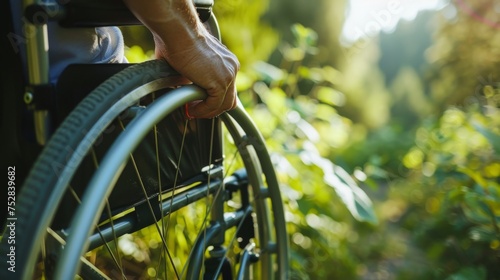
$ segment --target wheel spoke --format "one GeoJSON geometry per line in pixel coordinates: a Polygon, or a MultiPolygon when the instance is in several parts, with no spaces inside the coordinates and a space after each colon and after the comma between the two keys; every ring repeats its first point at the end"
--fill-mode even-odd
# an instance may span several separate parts
{"type": "MultiPolygon", "coordinates": [[[[114,238],[113,239],[115,243],[116,253],[118,255],[118,259],[115,255],[108,242],[106,242],[104,237],[98,225],[95,226],[97,232],[100,236],[104,246],[111,257],[115,266],[120,272],[123,279],[127,279],[126,278],[124,270],[121,259],[121,255],[119,252],[119,247],[117,241],[117,237],[114,228],[113,220],[108,201],[106,201],[106,207],[109,221],[110,221],[112,233],[114,238]]],[[[81,204],[81,200],[76,192],[72,186],[70,185],[68,189],[73,197],[77,202],[79,204],[81,204]]],[[[62,242],[61,245],[65,245],[62,242]]]]}
{"type": "MultiPolygon", "coordinates": [[[[145,71],[134,70],[132,75],[124,75],[118,80],[103,87],[106,94],[96,92],[89,95],[88,102],[78,108],[83,112],[68,119],[64,133],[48,146],[47,159],[55,157],[62,170],[44,183],[53,194],[45,196],[47,204],[70,208],[55,206],[37,206],[24,212],[45,211],[38,227],[46,232],[52,230],[49,239],[67,242],[58,261],[55,277],[70,278],[78,271],[78,265],[84,263],[81,273],[86,274],[98,269],[110,278],[158,278],[199,279],[205,273],[219,277],[223,274],[241,275],[255,272],[258,279],[274,279],[275,262],[266,264],[272,258],[277,259],[276,252],[283,252],[272,247],[277,236],[283,237],[283,228],[278,235],[273,227],[276,198],[278,187],[274,180],[267,180],[271,165],[262,163],[262,142],[245,121],[241,122],[226,114],[217,119],[189,121],[183,118],[182,107],[188,101],[203,99],[203,94],[194,86],[182,87],[169,92],[163,90],[172,84],[170,80],[152,80],[142,87],[145,78],[134,78],[145,71]],[[237,147],[227,149],[225,159],[221,153],[221,120],[234,140],[226,142],[237,147]],[[233,271],[238,268],[238,255],[244,255],[245,260],[240,273],[233,271]],[[84,133],[76,135],[74,128],[76,123],[84,133]],[[253,265],[254,261],[263,261],[262,265],[253,265]],[[61,214],[64,219],[52,221],[61,214]],[[134,79],[134,83],[128,84],[129,77],[134,79]],[[247,172],[238,172],[238,168],[244,168],[247,172]],[[128,113],[137,113],[130,119],[128,113]],[[90,250],[84,247],[88,240],[90,250]],[[68,195],[75,199],[66,200],[68,195]]],[[[59,244],[46,244],[42,249],[42,258],[50,258],[59,244]]],[[[40,240],[28,244],[30,255],[40,255],[40,240]]],[[[42,179],[48,171],[42,168],[35,174],[42,179]]],[[[39,181],[28,178],[31,187],[39,181]]],[[[38,232],[37,239],[42,240],[38,232]]]]}
{"type": "MultiPolygon", "coordinates": [[[[165,239],[165,236],[163,235],[159,225],[158,224],[158,219],[155,214],[148,195],[143,181],[141,176],[136,162],[134,157],[132,153],[130,153],[130,159],[133,165],[137,178],[138,179],[145,198],[150,211],[150,213],[154,219],[154,224],[158,233],[160,237],[164,248],[169,260],[170,260],[172,267],[173,265],[174,272],[178,279],[180,279],[172,257],[168,249],[168,246],[165,239]]],[[[124,131],[126,129],[125,128],[122,121],[120,120],[119,119],[120,126],[121,126],[124,131]]]]}
{"type": "MultiPolygon", "coordinates": [[[[115,265],[120,272],[123,279],[126,279],[124,268],[122,263],[122,259],[119,250],[118,242],[113,221],[110,204],[108,199],[106,199],[106,209],[108,217],[111,227],[116,253],[116,257],[115,255],[107,242],[105,242],[104,238],[100,229],[97,224],[96,229],[101,237],[101,241],[102,240],[115,265]]],[[[94,148],[91,148],[91,151],[90,151],[94,168],[97,170],[99,167],[99,162],[94,148]]],[[[77,194],[74,190],[74,188],[70,186],[70,189],[73,195],[79,204],[81,204],[81,201],[77,194]]]]}

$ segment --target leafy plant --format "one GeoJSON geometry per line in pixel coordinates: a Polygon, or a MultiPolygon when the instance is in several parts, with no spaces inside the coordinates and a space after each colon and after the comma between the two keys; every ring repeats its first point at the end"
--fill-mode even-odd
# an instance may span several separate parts
{"type": "Polygon", "coordinates": [[[358,185],[354,179],[340,166],[334,164],[329,158],[332,146],[345,141],[346,130],[336,135],[328,135],[331,130],[339,130],[335,125],[344,123],[342,128],[348,130],[350,123],[336,112],[335,107],[341,104],[342,94],[334,89],[335,78],[329,74],[340,75],[330,67],[316,68],[309,68],[301,64],[304,60],[307,54],[314,54],[317,35],[314,31],[299,25],[294,25],[292,29],[296,39],[293,45],[286,45],[282,47],[284,64],[290,68],[278,68],[260,61],[256,66],[256,74],[262,81],[256,80],[246,93],[247,102],[251,99],[258,102],[252,106],[247,103],[248,110],[255,113],[254,118],[258,121],[264,121],[261,126],[270,142],[277,134],[286,145],[275,151],[298,158],[302,162],[294,167],[313,166],[320,169],[322,173],[314,172],[322,178],[323,183],[333,189],[354,217],[360,221],[377,222],[370,199],[358,185]],[[309,86],[308,92],[302,92],[305,83],[309,86]],[[272,76],[276,76],[268,84],[264,83],[272,76]]]}
{"type": "Polygon", "coordinates": [[[345,96],[335,88],[341,79],[341,73],[329,66],[307,66],[308,57],[316,53],[317,34],[312,30],[300,25],[294,25],[292,29],[295,39],[292,44],[284,43],[280,46],[282,60],[279,67],[261,61],[254,64],[253,71],[244,73],[239,84],[240,98],[265,137],[269,150],[274,153],[273,158],[281,181],[286,204],[289,231],[291,235],[293,279],[308,279],[353,278],[356,274],[356,258],[349,249],[349,244],[357,241],[352,236],[357,236],[352,225],[356,220],[374,225],[378,222],[371,200],[361,187],[358,180],[341,166],[331,161],[335,156],[334,152],[348,143],[353,123],[339,114],[336,108],[343,105],[345,96]]]}
{"type": "Polygon", "coordinates": [[[428,272],[437,279],[473,279],[468,277],[473,274],[475,279],[492,279],[500,274],[498,263],[500,259],[500,162],[500,114],[499,105],[500,95],[498,89],[486,88],[480,100],[464,108],[450,108],[436,121],[429,121],[417,131],[416,145],[404,157],[403,162],[412,174],[406,179],[412,186],[421,188],[426,194],[426,203],[412,205],[416,208],[404,221],[411,230],[416,232],[415,239],[426,252],[432,269],[428,272]],[[416,216],[420,217],[421,223],[410,222],[416,216]]]}

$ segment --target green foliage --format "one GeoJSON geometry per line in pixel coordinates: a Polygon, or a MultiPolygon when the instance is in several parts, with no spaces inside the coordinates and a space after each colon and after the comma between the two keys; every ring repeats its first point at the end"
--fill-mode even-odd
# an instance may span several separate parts
{"type": "MultiPolygon", "coordinates": [[[[376,223],[376,218],[372,210],[371,201],[347,172],[341,167],[332,163],[328,158],[331,154],[332,145],[345,143],[345,139],[337,139],[338,135],[326,137],[326,133],[336,125],[338,121],[346,121],[344,128],[348,128],[349,122],[337,113],[335,109],[336,104],[341,104],[342,94],[333,87],[331,73],[337,74],[332,68],[328,67],[310,70],[301,64],[307,54],[314,54],[316,40],[317,36],[315,32],[300,25],[296,25],[292,27],[296,43],[283,51],[283,65],[288,65],[289,69],[279,69],[262,62],[257,65],[255,75],[264,79],[254,81],[254,85],[246,91],[239,94],[246,95],[249,100],[259,100],[253,106],[247,103],[250,113],[256,112],[251,108],[259,108],[254,116],[257,121],[264,116],[262,126],[266,137],[270,143],[276,134],[280,135],[287,145],[283,151],[294,157],[298,156],[302,165],[313,166],[322,170],[322,180],[324,184],[333,188],[356,219],[376,223]],[[269,85],[264,83],[270,75],[268,68],[279,73],[269,85]],[[308,84],[309,92],[305,93],[300,90],[300,82],[308,84]],[[315,70],[316,76],[311,72],[315,70]],[[327,102],[317,102],[323,100],[327,102]]],[[[315,172],[314,176],[321,176],[321,172],[315,172]]]]}
{"type": "Polygon", "coordinates": [[[499,25],[494,19],[498,16],[493,7],[494,3],[490,1],[474,0],[466,1],[451,1],[450,6],[442,14],[440,28],[437,29],[434,43],[427,52],[427,58],[432,63],[433,69],[428,75],[433,101],[442,106],[466,101],[471,95],[480,91],[484,86],[498,81],[500,77],[498,70],[498,62],[500,58],[500,35],[498,31],[499,25]],[[457,14],[450,18],[450,12],[457,14]]]}
{"type": "MultiPolygon", "coordinates": [[[[420,29],[423,24],[433,20],[429,14],[416,25],[419,32],[396,37],[381,46],[375,39],[342,51],[337,40],[341,27],[345,1],[316,0],[311,2],[296,0],[218,0],[215,10],[221,25],[223,41],[237,54],[243,66],[237,77],[238,96],[264,134],[282,185],[292,249],[292,279],[494,279],[500,273],[498,265],[500,258],[500,126],[498,73],[499,31],[468,14],[454,2],[456,16],[448,16],[450,10],[443,10],[443,18],[433,27],[436,32],[431,47],[419,56],[412,56],[407,51],[414,50],[414,40],[419,40],[422,50],[428,47],[430,29],[420,29]],[[463,101],[467,106],[449,106],[463,101]],[[412,62],[401,66],[402,59],[412,62]],[[392,71],[386,71],[388,62],[392,71]],[[432,70],[425,73],[425,66],[432,70]]],[[[468,0],[472,8],[491,16],[494,10],[480,10],[480,1],[468,0]]],[[[145,58],[148,54],[136,48],[130,48],[130,57],[145,58]]],[[[407,22],[402,32],[412,24],[407,22]]]]}
{"type": "Polygon", "coordinates": [[[358,50],[355,55],[349,56],[345,64],[340,67],[342,73],[343,81],[339,88],[346,94],[346,105],[341,112],[354,121],[363,125],[371,130],[375,130],[383,127],[389,123],[391,119],[391,105],[395,105],[400,103],[392,103],[392,96],[384,80],[384,74],[378,66],[379,53],[378,46],[374,40],[366,43],[363,48],[358,50]]]}
{"type": "MultiPolygon", "coordinates": [[[[348,1],[344,0],[338,0],[334,1],[328,0],[311,0],[307,1],[301,0],[273,0],[269,2],[269,8],[265,13],[263,18],[270,23],[272,27],[278,31],[280,35],[281,42],[292,42],[296,35],[290,27],[295,24],[299,24],[306,27],[314,30],[320,35],[317,39],[317,54],[313,57],[309,57],[309,59],[318,63],[330,65],[334,67],[338,67],[339,61],[339,55],[342,51],[338,39],[340,35],[342,27],[342,23],[345,18],[345,11],[348,1]]],[[[268,61],[275,62],[273,58],[268,61]]]]}
{"type": "Polygon", "coordinates": [[[344,105],[345,95],[335,88],[340,81],[341,74],[331,66],[319,67],[311,67],[305,64],[308,57],[315,54],[317,34],[312,30],[300,25],[294,25],[292,29],[295,37],[292,43],[281,48],[282,60],[279,67],[263,62],[257,62],[254,66],[253,71],[245,73],[244,86],[240,85],[240,98],[262,132],[270,149],[274,154],[275,164],[282,183],[292,247],[292,273],[294,279],[350,279],[356,276],[356,257],[349,248],[358,239],[353,224],[360,223],[355,220],[376,224],[378,220],[371,201],[359,185],[364,179],[364,173],[359,169],[357,178],[350,174],[339,165],[333,163],[334,152],[348,144],[350,132],[353,128],[352,122],[338,114],[337,107],[344,105]]]}
{"type": "Polygon", "coordinates": [[[125,55],[127,59],[130,63],[137,63],[152,59],[154,58],[154,52],[155,51],[151,50],[145,52],[144,49],[137,45],[134,45],[130,47],[125,49],[125,55]]]}
{"type": "Polygon", "coordinates": [[[278,43],[278,33],[260,18],[267,8],[269,0],[217,0],[214,10],[220,25],[222,41],[236,54],[241,64],[243,69],[252,64],[254,61],[267,59],[278,43]]]}
{"type": "Polygon", "coordinates": [[[484,104],[474,103],[463,109],[450,108],[437,120],[430,120],[417,130],[416,145],[404,156],[403,163],[411,171],[406,181],[410,185],[405,188],[418,188],[425,193],[425,203],[411,203],[412,210],[401,223],[415,233],[415,241],[425,250],[432,265],[428,268],[437,279],[471,279],[466,275],[476,275],[478,279],[491,279],[500,273],[498,263],[500,252],[500,152],[497,147],[500,140],[500,127],[499,92],[483,98],[484,104]],[[423,222],[417,223],[412,222],[418,217],[423,222]]]}

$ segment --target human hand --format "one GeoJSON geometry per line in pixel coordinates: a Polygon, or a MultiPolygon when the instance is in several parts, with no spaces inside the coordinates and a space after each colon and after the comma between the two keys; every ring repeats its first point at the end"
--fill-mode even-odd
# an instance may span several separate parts
{"type": "Polygon", "coordinates": [[[198,18],[197,13],[191,0],[150,0],[146,1],[132,0],[124,0],[125,3],[134,14],[153,34],[155,41],[155,51],[157,58],[164,59],[177,71],[195,84],[206,90],[208,97],[204,100],[192,102],[188,107],[190,116],[199,118],[211,118],[236,107],[237,102],[235,84],[236,76],[240,66],[236,57],[220,42],[209,33],[198,18]]]}
{"type": "Polygon", "coordinates": [[[201,32],[203,36],[199,36],[196,40],[179,45],[182,47],[172,47],[172,44],[180,44],[180,42],[172,41],[168,47],[163,40],[159,38],[155,38],[156,48],[155,50],[157,58],[164,59],[177,71],[195,84],[206,90],[207,94],[207,99],[193,102],[188,105],[188,111],[190,116],[198,118],[210,118],[215,117],[224,112],[235,108],[237,104],[237,100],[235,82],[236,76],[240,66],[236,56],[232,53],[220,42],[214,37],[208,33],[204,27],[199,28],[203,28],[201,32]]]}

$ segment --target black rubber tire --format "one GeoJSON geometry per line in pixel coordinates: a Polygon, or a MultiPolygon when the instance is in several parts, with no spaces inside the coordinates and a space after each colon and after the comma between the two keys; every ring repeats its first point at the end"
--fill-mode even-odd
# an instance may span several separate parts
{"type": "MultiPolygon", "coordinates": [[[[98,136],[88,133],[111,107],[123,101],[124,95],[133,95],[133,90],[145,84],[170,77],[179,77],[167,64],[161,61],[149,61],[126,69],[108,80],[85,98],[65,120],[50,140],[34,166],[23,187],[17,199],[15,218],[15,259],[16,273],[11,273],[7,268],[2,267],[0,274],[0,279],[23,279],[30,278],[31,271],[24,268],[33,267],[46,229],[51,224],[59,204],[62,202],[67,184],[64,180],[71,180],[64,174],[71,174],[77,167],[82,159],[78,154],[79,146],[92,145],[98,136]]],[[[270,177],[266,174],[266,179],[272,182],[273,187],[269,191],[272,198],[272,203],[275,227],[279,228],[275,242],[279,243],[276,250],[279,261],[279,273],[271,278],[286,279],[286,274],[288,269],[286,231],[281,199],[277,182],[266,150],[264,158],[264,171],[271,173],[270,177]]],[[[0,261],[4,267],[9,259],[9,254],[12,245],[7,237],[10,232],[7,227],[0,245],[0,261]]],[[[238,119],[248,122],[248,116],[239,113],[238,119]]],[[[129,102],[136,102],[141,97],[133,97],[129,102]]],[[[263,144],[262,138],[256,147],[261,149],[263,144]]],[[[252,131],[251,134],[258,135],[258,131],[252,131]]],[[[253,126],[249,123],[245,126],[253,126]]]]}
{"type": "MultiPolygon", "coordinates": [[[[20,279],[24,278],[19,272],[22,268],[33,267],[33,263],[29,263],[29,259],[33,254],[33,249],[39,241],[34,236],[44,236],[40,233],[50,224],[56,207],[46,207],[51,204],[58,205],[64,194],[64,190],[58,190],[54,189],[60,176],[59,172],[71,162],[71,156],[92,126],[110,107],[121,99],[123,93],[127,93],[144,84],[162,78],[179,75],[164,61],[154,60],[131,66],[112,77],[85,98],[65,120],[54,134],[38,158],[19,193],[16,201],[15,214],[9,218],[16,218],[16,221],[8,220],[7,224],[15,222],[15,244],[9,244],[9,238],[2,238],[0,245],[0,279],[20,279]],[[16,273],[12,273],[8,270],[9,252],[15,251],[15,261],[16,273]],[[36,212],[40,215],[32,215],[36,212]],[[15,250],[11,250],[13,245],[15,250]]],[[[4,236],[9,235],[9,228],[5,228],[4,236]]]]}

